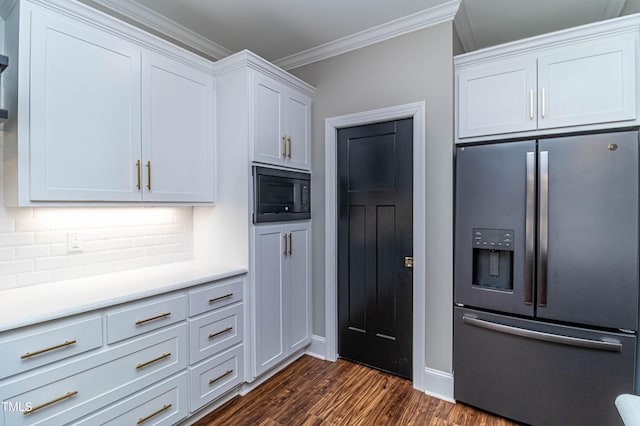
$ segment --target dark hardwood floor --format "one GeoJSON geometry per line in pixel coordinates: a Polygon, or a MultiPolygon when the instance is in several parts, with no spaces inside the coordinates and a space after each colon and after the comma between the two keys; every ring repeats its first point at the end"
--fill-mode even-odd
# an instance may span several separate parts
{"type": "Polygon", "coordinates": [[[313,358],[309,356],[304,356],[245,396],[235,398],[197,422],[194,426],[235,425],[285,426],[312,425],[322,426],[339,425],[360,425],[367,426],[390,425],[477,426],[510,426],[516,424],[509,421],[458,403],[454,404],[434,398],[414,389],[410,381],[343,360],[334,363],[313,358]]]}

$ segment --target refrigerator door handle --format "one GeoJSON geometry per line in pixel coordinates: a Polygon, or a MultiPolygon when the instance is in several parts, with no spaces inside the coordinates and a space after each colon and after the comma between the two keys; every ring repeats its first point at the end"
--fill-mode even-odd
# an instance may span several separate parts
{"type": "Polygon", "coordinates": [[[465,315],[463,317],[463,323],[485,329],[502,333],[509,334],[531,339],[547,342],[605,351],[618,352],[622,352],[622,344],[617,341],[592,340],[588,339],[566,336],[515,327],[479,319],[465,315]]]}
{"type": "Polygon", "coordinates": [[[530,306],[533,302],[534,268],[535,268],[535,213],[535,152],[526,152],[526,199],[525,222],[525,262],[524,281],[525,285],[524,292],[524,303],[530,306]]]}
{"type": "Polygon", "coordinates": [[[548,229],[549,207],[549,168],[548,151],[539,151],[539,240],[538,267],[537,276],[538,284],[537,288],[538,294],[538,307],[546,307],[547,303],[547,284],[548,279],[547,275],[548,257],[548,229]]]}

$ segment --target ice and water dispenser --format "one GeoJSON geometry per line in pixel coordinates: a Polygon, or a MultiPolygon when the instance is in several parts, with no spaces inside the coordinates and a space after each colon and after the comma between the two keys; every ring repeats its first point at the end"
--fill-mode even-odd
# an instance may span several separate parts
{"type": "Polygon", "coordinates": [[[483,288],[507,291],[513,290],[513,262],[514,230],[505,229],[473,228],[472,233],[473,237],[472,241],[473,251],[473,285],[483,288]]]}

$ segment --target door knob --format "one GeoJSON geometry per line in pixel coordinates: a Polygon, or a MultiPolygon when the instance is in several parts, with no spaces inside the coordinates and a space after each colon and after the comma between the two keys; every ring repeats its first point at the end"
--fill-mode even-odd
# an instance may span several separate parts
{"type": "Polygon", "coordinates": [[[411,256],[405,256],[404,261],[404,266],[408,268],[413,268],[413,257],[411,256]]]}

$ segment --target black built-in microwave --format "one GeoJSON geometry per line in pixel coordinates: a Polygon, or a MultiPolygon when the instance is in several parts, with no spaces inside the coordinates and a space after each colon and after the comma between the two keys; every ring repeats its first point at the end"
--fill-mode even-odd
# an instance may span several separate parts
{"type": "Polygon", "coordinates": [[[254,204],[253,223],[302,220],[310,219],[310,173],[263,167],[253,165],[254,189],[254,204]]]}

